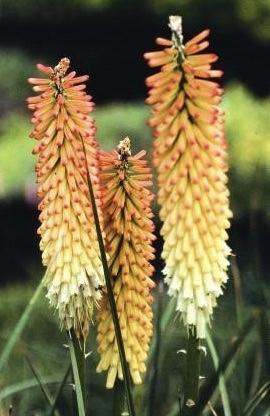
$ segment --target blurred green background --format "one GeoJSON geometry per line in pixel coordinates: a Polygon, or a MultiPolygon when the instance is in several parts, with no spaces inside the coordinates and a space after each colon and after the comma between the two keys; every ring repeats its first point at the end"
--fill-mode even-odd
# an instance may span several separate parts
{"type": "MultiPolygon", "coordinates": [[[[217,66],[224,70],[223,85],[225,89],[223,104],[226,114],[226,129],[229,142],[231,206],[234,213],[230,241],[234,254],[231,278],[216,314],[213,332],[221,354],[240,326],[236,319],[236,309],[244,321],[253,307],[269,308],[269,289],[270,260],[269,251],[270,223],[270,98],[269,66],[270,46],[270,0],[15,0],[0,0],[0,254],[1,264],[0,287],[0,351],[43,274],[38,245],[34,168],[35,158],[31,153],[34,143],[28,136],[31,130],[30,117],[25,105],[25,98],[32,94],[26,78],[36,75],[35,64],[39,62],[53,66],[64,56],[68,56],[76,72],[91,74],[88,90],[97,104],[95,115],[97,123],[99,142],[107,149],[112,149],[122,137],[129,134],[135,151],[145,147],[151,160],[151,133],[146,124],[148,109],[143,103],[146,93],[144,78],[150,73],[142,57],[144,52],[155,49],[154,38],[160,35],[169,36],[167,22],[169,14],[181,14],[184,19],[184,35],[186,40],[205,28],[210,28],[210,50],[221,56],[217,66]]],[[[45,377],[57,379],[67,362],[66,353],[62,346],[66,336],[58,334],[57,322],[46,302],[42,301],[14,353],[12,361],[0,377],[0,396],[7,386],[32,378],[23,356],[28,355],[37,363],[45,377]],[[48,345],[47,340],[51,333],[55,334],[48,345]]],[[[243,353],[244,361],[229,381],[234,415],[243,414],[239,410],[250,394],[270,376],[263,358],[269,351],[269,328],[267,321],[262,331],[252,335],[243,353]],[[256,357],[258,365],[251,366],[252,358],[256,357]],[[267,340],[265,345],[260,336],[267,340]]],[[[184,341],[184,335],[173,320],[171,331],[166,332],[160,364],[161,380],[157,382],[157,415],[172,415],[177,397],[177,388],[181,367],[175,354],[184,341]]],[[[18,415],[44,415],[45,403],[35,387],[6,397],[0,405],[0,415],[6,415],[8,403],[13,403],[18,415]]],[[[90,392],[94,396],[89,405],[95,415],[106,415],[113,397],[102,389],[103,377],[94,375],[94,364],[97,359],[95,352],[93,362],[89,362],[90,392]]],[[[73,414],[70,406],[70,394],[66,394],[61,403],[65,415],[73,414]]],[[[142,389],[136,391],[137,401],[144,403],[147,393],[142,389]]],[[[159,279],[162,266],[157,259],[155,263],[159,279]]],[[[264,406],[255,414],[264,415],[268,408],[264,406]]],[[[158,238],[156,248],[160,252],[161,242],[158,238]]],[[[88,346],[94,350],[93,339],[88,346]]],[[[217,399],[217,409],[221,402],[217,399]]]]}

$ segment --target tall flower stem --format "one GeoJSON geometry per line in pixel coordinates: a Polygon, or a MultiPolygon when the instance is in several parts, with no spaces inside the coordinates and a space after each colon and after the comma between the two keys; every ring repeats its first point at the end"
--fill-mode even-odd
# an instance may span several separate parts
{"type": "MultiPolygon", "coordinates": [[[[113,292],[111,280],[111,273],[108,265],[104,243],[100,224],[98,214],[93,188],[89,171],[87,163],[86,165],[87,171],[87,178],[89,191],[92,207],[95,223],[99,246],[105,279],[108,295],[111,310],[115,332],[119,354],[123,375],[128,407],[129,412],[129,416],[136,416],[132,395],[131,381],[122,337],[118,316],[114,297],[113,292]]],[[[81,137],[83,148],[85,155],[86,155],[84,143],[81,137]]]]}
{"type": "Polygon", "coordinates": [[[78,416],[85,416],[86,412],[86,398],[85,375],[85,361],[84,344],[80,342],[80,341],[76,336],[73,329],[68,333],[69,341],[69,348],[72,367],[74,384],[75,386],[75,390],[77,402],[77,412],[78,416]]]}
{"type": "Polygon", "coordinates": [[[84,346],[84,341],[83,339],[79,340],[75,334],[73,330],[71,330],[71,336],[76,356],[79,375],[82,389],[82,394],[85,407],[86,409],[86,388],[85,369],[85,363],[86,365],[84,346]]]}
{"type": "Polygon", "coordinates": [[[195,332],[189,334],[187,351],[186,370],[185,378],[184,383],[184,400],[181,415],[184,416],[189,416],[193,414],[196,405],[198,400],[199,388],[199,381],[201,361],[200,341],[197,337],[195,332]]]}
{"type": "Polygon", "coordinates": [[[158,380],[159,364],[160,355],[162,339],[162,332],[161,323],[163,308],[163,283],[159,282],[158,288],[157,303],[156,321],[155,334],[155,342],[154,344],[152,376],[150,380],[149,396],[148,407],[148,416],[153,415],[155,411],[156,401],[157,384],[158,380]]]}
{"type": "Polygon", "coordinates": [[[115,382],[114,388],[113,405],[113,416],[120,416],[125,412],[126,408],[125,388],[124,383],[123,381],[117,378],[115,382]]]}

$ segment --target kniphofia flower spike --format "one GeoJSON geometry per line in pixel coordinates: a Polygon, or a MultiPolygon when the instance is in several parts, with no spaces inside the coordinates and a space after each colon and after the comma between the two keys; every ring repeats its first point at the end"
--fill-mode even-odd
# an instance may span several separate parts
{"type": "MultiPolygon", "coordinates": [[[[153,196],[147,188],[151,185],[151,173],[146,161],[141,159],[146,152],[142,151],[131,157],[129,138],[124,138],[118,147],[117,151],[109,152],[101,152],[100,158],[102,201],[104,217],[107,250],[110,258],[109,263],[113,280],[113,290],[127,359],[133,381],[137,384],[141,382],[141,375],[146,369],[145,364],[150,338],[152,334],[152,313],[151,309],[152,297],[149,290],[155,285],[150,278],[153,272],[153,268],[150,262],[154,257],[151,243],[154,239],[152,216],[150,206],[153,196]]],[[[97,372],[108,371],[106,388],[113,388],[116,377],[123,378],[110,308],[107,295],[105,295],[98,313],[98,350],[101,357],[97,368],[97,372]]]]}
{"type": "Polygon", "coordinates": [[[38,195],[41,200],[39,205],[41,225],[38,231],[41,236],[40,247],[42,251],[43,264],[48,267],[43,281],[48,290],[47,296],[51,304],[58,310],[61,323],[68,329],[74,329],[78,337],[87,336],[94,303],[98,301],[101,296],[100,287],[104,285],[104,281],[95,227],[87,183],[87,164],[92,180],[97,204],[100,210],[97,152],[95,137],[95,125],[89,114],[93,108],[91,97],[84,92],[85,86],[84,81],[88,80],[88,76],[77,77],[74,71],[66,74],[70,61],[64,57],[54,69],[38,64],[37,67],[47,78],[30,78],[29,82],[34,85],[33,89],[39,95],[28,98],[28,107],[34,111],[32,121],[34,128],[30,136],[38,141],[33,151],[38,157],[36,168],[38,187],[38,195]]]}
{"type": "Polygon", "coordinates": [[[166,265],[164,271],[169,288],[169,294],[177,298],[177,310],[181,312],[184,323],[190,330],[196,329],[197,338],[204,338],[206,326],[209,321],[218,296],[222,293],[222,288],[227,279],[228,257],[230,250],[226,243],[231,212],[228,207],[227,170],[227,161],[226,140],[224,136],[224,115],[219,105],[221,100],[222,90],[218,83],[208,79],[222,76],[222,71],[211,69],[211,64],[217,60],[217,56],[212,53],[200,54],[209,44],[206,39],[210,31],[205,30],[183,45],[181,16],[171,16],[169,25],[172,31],[172,39],[157,38],[156,43],[161,46],[162,50],[144,54],[150,67],[160,67],[159,71],[145,80],[149,90],[149,95],[146,101],[153,108],[149,124],[153,129],[154,139],[154,162],[158,172],[158,201],[161,206],[160,215],[163,224],[161,232],[164,239],[163,257],[166,265]]]}

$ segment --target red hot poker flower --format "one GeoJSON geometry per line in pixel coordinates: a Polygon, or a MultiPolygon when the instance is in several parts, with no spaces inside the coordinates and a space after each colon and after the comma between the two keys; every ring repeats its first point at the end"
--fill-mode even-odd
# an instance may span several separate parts
{"type": "MultiPolygon", "coordinates": [[[[151,244],[154,239],[153,230],[152,214],[150,206],[153,196],[147,188],[151,185],[151,174],[146,161],[141,159],[146,152],[140,152],[132,157],[130,151],[130,141],[126,137],[120,144],[117,151],[109,152],[101,152],[100,158],[102,191],[102,200],[105,223],[106,245],[110,259],[109,264],[112,272],[113,282],[113,290],[126,354],[132,378],[135,384],[142,383],[141,374],[146,371],[145,363],[152,333],[152,313],[151,309],[152,297],[149,290],[155,285],[150,278],[153,272],[153,268],[150,263],[153,258],[153,249],[151,244]]],[[[114,329],[108,298],[105,295],[98,313],[98,349],[101,358],[97,368],[98,372],[108,370],[107,383],[107,388],[113,388],[116,377],[123,378],[114,329]]]]}
{"type": "Polygon", "coordinates": [[[41,225],[38,232],[41,236],[40,247],[42,251],[43,264],[48,267],[43,281],[48,290],[47,296],[51,304],[58,310],[61,323],[68,329],[74,328],[78,337],[87,336],[94,303],[101,298],[100,288],[104,283],[103,274],[87,182],[87,168],[91,176],[100,216],[100,195],[98,175],[97,152],[94,121],[89,115],[94,106],[90,96],[86,94],[84,81],[88,80],[88,76],[81,76],[77,77],[74,71],[66,74],[69,67],[69,59],[63,58],[54,69],[40,64],[36,66],[47,78],[30,78],[29,82],[34,85],[33,89],[38,95],[27,99],[28,106],[33,112],[32,121],[34,128],[30,136],[38,141],[32,153],[38,155],[36,170],[38,186],[38,195],[41,200],[39,205],[41,225]]]}
{"type": "Polygon", "coordinates": [[[166,263],[164,271],[169,288],[169,294],[177,299],[177,310],[181,312],[184,323],[188,329],[196,329],[197,337],[204,338],[206,325],[209,321],[218,296],[222,293],[222,287],[227,279],[228,257],[230,250],[226,243],[228,237],[226,230],[229,226],[229,219],[232,215],[228,205],[229,192],[227,188],[227,147],[224,135],[224,116],[219,104],[221,100],[222,90],[217,82],[209,79],[222,76],[222,71],[211,69],[212,63],[217,60],[217,56],[211,53],[201,54],[208,46],[208,30],[203,31],[183,45],[182,24],[180,16],[170,16],[170,26],[172,33],[172,39],[157,38],[155,42],[163,48],[159,51],[149,52],[144,55],[150,67],[160,67],[157,73],[148,77],[146,83],[149,89],[149,95],[146,101],[152,108],[152,114],[148,124],[153,128],[154,142],[154,160],[158,173],[158,201],[161,206],[160,215],[163,225],[161,231],[164,238],[164,246],[162,255],[166,263]]]}

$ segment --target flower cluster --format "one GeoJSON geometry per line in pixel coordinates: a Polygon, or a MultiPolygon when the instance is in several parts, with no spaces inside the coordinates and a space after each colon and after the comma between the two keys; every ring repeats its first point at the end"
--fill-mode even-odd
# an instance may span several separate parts
{"type": "MultiPolygon", "coordinates": [[[[153,196],[147,188],[151,185],[151,174],[146,162],[141,159],[144,155],[143,151],[131,157],[130,142],[127,138],[120,142],[117,151],[109,152],[101,152],[100,158],[102,203],[104,216],[104,223],[106,238],[106,247],[110,258],[109,263],[113,280],[113,289],[125,350],[132,378],[135,384],[141,383],[141,375],[146,369],[145,364],[150,338],[152,334],[152,313],[151,309],[152,297],[149,290],[155,285],[150,278],[153,272],[153,268],[149,261],[153,259],[153,249],[151,244],[154,239],[152,216],[150,205],[153,196]]],[[[106,294],[98,314],[98,350],[101,357],[97,368],[98,372],[108,370],[107,383],[107,388],[113,388],[116,377],[123,378],[113,323],[108,299],[106,294]]]]}
{"type": "Polygon", "coordinates": [[[226,243],[231,212],[228,207],[227,170],[227,161],[226,140],[224,136],[224,115],[219,105],[221,100],[222,90],[218,83],[208,79],[222,76],[222,71],[211,69],[211,64],[217,60],[217,56],[212,53],[200,54],[209,44],[206,39],[210,31],[205,30],[183,45],[181,18],[177,16],[170,16],[170,26],[172,33],[172,39],[157,38],[155,42],[163,48],[159,51],[149,52],[144,55],[150,67],[160,67],[157,73],[148,77],[145,82],[149,88],[149,95],[146,101],[152,108],[152,114],[148,124],[153,128],[154,139],[154,162],[158,172],[158,201],[161,206],[160,215],[163,224],[161,232],[164,239],[163,257],[166,264],[164,271],[169,288],[169,294],[177,297],[177,308],[181,313],[185,325],[190,329],[196,328],[197,338],[204,338],[206,325],[209,321],[218,296],[222,293],[222,287],[227,279],[228,257],[230,250],[226,243]]]}
{"type": "Polygon", "coordinates": [[[100,205],[100,195],[98,174],[97,149],[95,138],[95,125],[89,114],[93,108],[90,96],[86,94],[83,82],[87,80],[89,76],[81,76],[77,77],[74,71],[66,74],[70,61],[64,57],[54,69],[40,64],[36,66],[47,78],[30,78],[29,82],[34,85],[33,89],[39,95],[28,98],[28,108],[34,111],[32,121],[34,128],[30,136],[38,141],[32,153],[38,155],[36,170],[38,186],[38,195],[41,200],[39,205],[41,225],[38,232],[42,236],[40,245],[42,252],[43,264],[48,267],[43,281],[48,290],[47,296],[51,304],[57,308],[62,324],[68,329],[74,329],[78,337],[87,336],[94,303],[98,301],[101,296],[100,287],[104,285],[104,281],[95,227],[87,182],[87,170],[91,176],[96,200],[101,218],[100,205]]]}

